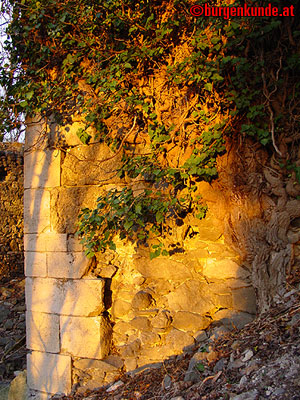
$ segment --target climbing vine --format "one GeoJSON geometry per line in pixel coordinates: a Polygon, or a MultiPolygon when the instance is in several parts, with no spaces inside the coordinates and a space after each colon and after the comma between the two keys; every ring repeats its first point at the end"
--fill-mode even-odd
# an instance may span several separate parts
{"type": "MultiPolygon", "coordinates": [[[[210,182],[217,177],[217,159],[224,151],[227,138],[242,140],[249,136],[266,148],[289,172],[292,166],[299,177],[298,167],[295,163],[295,144],[299,138],[299,77],[300,70],[299,47],[300,27],[295,17],[234,17],[227,19],[220,17],[193,17],[189,10],[192,3],[185,0],[152,1],[114,0],[104,1],[69,0],[62,2],[55,0],[31,0],[11,1],[7,0],[2,3],[2,10],[11,14],[11,20],[7,28],[6,50],[10,56],[9,61],[2,59],[0,84],[5,90],[5,96],[1,97],[1,130],[3,134],[22,125],[22,115],[54,119],[61,125],[70,124],[74,116],[80,115],[85,126],[76,132],[83,143],[104,142],[123,158],[118,174],[127,183],[125,188],[111,190],[99,198],[96,210],[82,210],[79,229],[89,255],[109,247],[114,249],[114,235],[142,242],[152,239],[153,257],[172,251],[159,240],[184,223],[186,216],[192,213],[201,219],[207,210],[198,193],[198,183],[202,180],[210,182]]],[[[215,5],[224,6],[232,2],[219,0],[215,5]]],[[[295,16],[299,7],[296,1],[292,1],[295,16]]],[[[274,0],[272,4],[281,7],[280,1],[274,0]]],[[[269,2],[261,0],[258,5],[264,6],[269,2]]],[[[241,5],[244,1],[235,1],[234,5],[241,5]]]]}

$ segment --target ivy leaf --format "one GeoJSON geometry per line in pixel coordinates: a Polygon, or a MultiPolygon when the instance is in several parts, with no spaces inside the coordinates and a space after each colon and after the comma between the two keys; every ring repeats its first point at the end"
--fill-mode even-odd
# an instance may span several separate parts
{"type": "Polygon", "coordinates": [[[164,217],[161,211],[158,211],[155,216],[156,217],[156,221],[157,223],[161,223],[163,221],[164,217]]]}
{"type": "Polygon", "coordinates": [[[204,86],[205,89],[209,91],[212,91],[212,83],[206,83],[204,86]]]}
{"type": "Polygon", "coordinates": [[[33,96],[34,92],[33,90],[31,91],[26,93],[25,97],[29,100],[31,100],[33,96]]]}
{"type": "Polygon", "coordinates": [[[132,226],[133,224],[133,221],[127,221],[124,223],[124,227],[127,232],[132,226]]]}
{"type": "Polygon", "coordinates": [[[76,134],[83,144],[88,144],[91,138],[91,136],[82,128],[81,128],[77,130],[76,134]]]}

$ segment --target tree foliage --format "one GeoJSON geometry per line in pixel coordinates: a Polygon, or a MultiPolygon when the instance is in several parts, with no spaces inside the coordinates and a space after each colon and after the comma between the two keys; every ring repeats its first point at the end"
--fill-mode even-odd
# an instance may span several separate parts
{"type": "MultiPolygon", "coordinates": [[[[9,36],[6,45],[10,58],[9,63],[1,67],[1,84],[6,90],[6,96],[1,102],[1,127],[3,133],[19,127],[21,115],[40,115],[43,119],[54,118],[61,125],[70,123],[74,115],[81,114],[86,126],[77,133],[84,144],[94,140],[107,143],[116,152],[122,151],[123,161],[119,176],[132,181],[138,178],[144,182],[144,190],[136,195],[133,187],[111,192],[100,198],[97,210],[83,210],[79,232],[84,235],[89,255],[113,245],[113,235],[119,233],[124,237],[142,241],[151,235],[162,236],[168,219],[174,219],[179,225],[190,212],[202,219],[206,210],[197,192],[197,183],[202,180],[211,181],[217,177],[216,159],[224,152],[227,138],[243,138],[250,136],[278,158],[283,166],[298,170],[295,164],[295,153],[289,149],[299,138],[299,78],[300,71],[299,48],[300,27],[297,18],[283,17],[240,18],[204,17],[195,18],[189,13],[190,2],[183,0],[157,0],[153,1],[113,0],[102,1],[68,0],[61,2],[54,0],[33,0],[7,1],[2,5],[11,11],[12,18],[7,30],[9,36]],[[147,151],[137,152],[140,137],[147,151]],[[96,132],[95,138],[90,138],[90,127],[96,132]],[[174,151],[182,156],[175,160],[174,151]]],[[[164,248],[159,241],[154,244],[154,254],[159,255],[164,248]]],[[[289,5],[295,5],[294,13],[300,12],[298,4],[292,0],[289,5]]],[[[266,6],[269,2],[262,0],[254,5],[266,6]]],[[[219,0],[216,5],[228,5],[227,1],[219,0]]],[[[271,3],[281,8],[281,2],[276,0],[271,3]]],[[[235,1],[234,5],[241,5],[244,1],[235,1]]]]}

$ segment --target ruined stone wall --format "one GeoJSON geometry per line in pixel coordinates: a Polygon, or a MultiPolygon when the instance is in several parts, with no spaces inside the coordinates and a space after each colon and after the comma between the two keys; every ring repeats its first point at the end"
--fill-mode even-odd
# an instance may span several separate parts
{"type": "Polygon", "coordinates": [[[250,321],[255,313],[255,295],[250,283],[250,272],[237,255],[224,243],[224,207],[219,207],[224,201],[221,193],[205,182],[202,186],[202,194],[210,210],[204,220],[190,222],[198,233],[185,241],[186,252],[150,260],[148,252],[141,248],[137,249],[133,243],[120,242],[116,251],[108,251],[89,261],[84,255],[83,249],[74,235],[76,231],[76,221],[81,208],[95,206],[97,198],[104,191],[122,184],[115,174],[119,161],[104,144],[81,145],[70,129],[67,136],[53,129],[46,135],[43,125],[28,124],[25,160],[25,259],[27,316],[28,386],[38,392],[39,398],[47,398],[49,393],[69,393],[74,385],[79,392],[105,384],[115,379],[121,371],[129,372],[153,363],[160,362],[187,349],[204,336],[206,330],[212,322],[239,325],[250,321]]]}
{"type": "Polygon", "coordinates": [[[24,263],[23,258],[23,145],[20,143],[0,143],[0,214],[1,218],[0,227],[0,279],[2,282],[12,278],[19,274],[23,274],[23,267],[24,263]]]}

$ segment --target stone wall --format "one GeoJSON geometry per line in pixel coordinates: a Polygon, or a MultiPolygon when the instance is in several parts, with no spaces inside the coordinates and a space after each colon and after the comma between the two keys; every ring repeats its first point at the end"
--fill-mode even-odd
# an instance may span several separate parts
{"type": "Polygon", "coordinates": [[[0,143],[0,214],[1,218],[0,229],[0,281],[4,282],[14,277],[18,274],[23,274],[23,258],[23,145],[20,143],[0,143]]]}
{"type": "Polygon", "coordinates": [[[118,157],[111,159],[111,151],[103,144],[80,145],[70,129],[67,136],[51,127],[49,135],[45,135],[45,126],[31,123],[27,130],[25,161],[25,260],[27,316],[28,384],[38,398],[47,398],[49,394],[60,392],[69,393],[73,387],[80,392],[103,385],[114,380],[121,372],[131,372],[185,351],[204,335],[212,322],[228,325],[240,325],[250,321],[255,313],[255,295],[250,283],[250,272],[235,253],[224,242],[224,211],[222,194],[205,182],[201,187],[202,194],[211,210],[203,221],[190,221],[197,234],[185,241],[186,252],[150,260],[147,248],[136,248],[134,244],[119,242],[116,251],[108,251],[89,261],[84,255],[83,249],[74,235],[79,211],[84,207],[94,207],[98,196],[104,191],[121,184],[115,173],[119,161],[118,157]]]}

